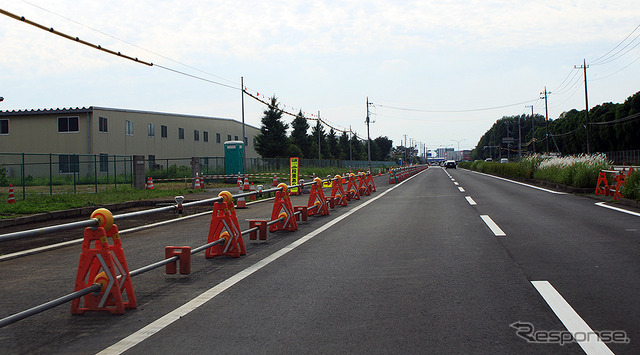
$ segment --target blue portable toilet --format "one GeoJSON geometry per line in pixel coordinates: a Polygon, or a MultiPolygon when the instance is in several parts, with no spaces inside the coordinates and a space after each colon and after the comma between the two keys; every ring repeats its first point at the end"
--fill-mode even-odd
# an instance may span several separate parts
{"type": "Polygon", "coordinates": [[[225,175],[232,175],[240,173],[243,174],[245,173],[244,166],[244,159],[245,155],[244,148],[244,143],[241,141],[228,141],[224,143],[225,161],[225,175]]]}

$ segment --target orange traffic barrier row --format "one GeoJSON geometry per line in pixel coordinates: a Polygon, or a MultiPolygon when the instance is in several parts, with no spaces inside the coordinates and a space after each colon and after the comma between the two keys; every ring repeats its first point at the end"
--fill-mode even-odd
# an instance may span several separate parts
{"type": "Polygon", "coordinates": [[[401,182],[410,177],[428,168],[428,165],[416,165],[412,166],[407,166],[396,168],[389,169],[389,184],[395,184],[401,182]]]}
{"type": "MultiPolygon", "coordinates": [[[[163,265],[167,274],[189,274],[191,270],[191,255],[196,251],[187,246],[165,246],[165,261],[141,268],[130,273],[122,246],[117,226],[113,223],[114,217],[107,209],[97,209],[90,217],[96,219],[98,226],[86,228],[75,284],[75,292],[94,285],[100,285],[99,292],[94,292],[72,300],[71,314],[82,314],[88,311],[105,311],[114,314],[122,314],[126,309],[137,308],[137,302],[130,277],[163,265]]],[[[231,193],[223,191],[218,195],[222,200],[214,203],[206,244],[197,250],[204,250],[206,259],[224,255],[236,258],[246,254],[246,249],[243,239],[243,234],[249,234],[250,240],[266,240],[267,232],[286,231],[296,231],[298,227],[298,220],[305,220],[310,216],[326,216],[335,205],[346,206],[349,198],[342,185],[342,177],[338,175],[332,181],[331,196],[325,196],[323,188],[323,181],[316,177],[311,185],[307,206],[293,206],[289,193],[289,188],[285,183],[280,183],[276,192],[270,220],[250,220],[250,230],[241,232],[231,193]]],[[[360,196],[360,190],[366,195],[376,190],[371,174],[359,173],[357,177],[354,173],[349,176],[349,188],[355,196],[360,196]]],[[[239,192],[243,193],[242,185],[239,192]]]]}
{"type": "Polygon", "coordinates": [[[600,171],[596,187],[595,195],[613,196],[615,201],[623,197],[622,190],[625,184],[626,179],[634,172],[634,167],[624,168],[617,170],[612,166],[609,170],[604,170],[600,171]]]}

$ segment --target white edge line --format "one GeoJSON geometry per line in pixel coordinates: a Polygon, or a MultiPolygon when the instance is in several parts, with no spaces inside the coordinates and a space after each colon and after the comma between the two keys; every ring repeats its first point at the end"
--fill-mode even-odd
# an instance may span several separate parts
{"type": "Polygon", "coordinates": [[[467,170],[473,173],[482,175],[501,180],[528,187],[554,194],[564,195],[567,193],[550,190],[536,186],[516,181],[496,176],[479,172],[478,172],[471,170],[467,170]]]}
{"type": "Polygon", "coordinates": [[[466,196],[465,198],[471,206],[474,206],[478,204],[473,200],[474,199],[470,196],[466,196]]]}
{"type": "Polygon", "coordinates": [[[621,212],[640,217],[640,213],[635,212],[627,210],[621,208],[608,205],[604,202],[597,202],[599,203],[595,203],[595,205],[606,208],[621,212]]]}
{"type": "Polygon", "coordinates": [[[506,236],[506,235],[502,229],[487,215],[482,215],[480,216],[485,223],[491,230],[494,234],[496,236],[506,236]]]}
{"type": "Polygon", "coordinates": [[[215,297],[224,291],[287,253],[341,221],[347,217],[418,175],[417,174],[409,178],[383,192],[377,196],[369,200],[313,231],[295,241],[225,280],[160,318],[98,353],[98,355],[116,354],[120,354],[135,346],[202,305],[215,297]]]}
{"type": "Polygon", "coordinates": [[[459,191],[462,192],[466,192],[465,189],[459,186],[458,187],[459,191]]]}
{"type": "Polygon", "coordinates": [[[548,281],[530,281],[547,303],[569,332],[573,334],[577,342],[585,352],[587,354],[615,354],[601,340],[563,297],[548,281]],[[575,337],[576,333],[589,334],[589,337],[575,337]],[[591,335],[595,335],[593,338],[591,335]]]}

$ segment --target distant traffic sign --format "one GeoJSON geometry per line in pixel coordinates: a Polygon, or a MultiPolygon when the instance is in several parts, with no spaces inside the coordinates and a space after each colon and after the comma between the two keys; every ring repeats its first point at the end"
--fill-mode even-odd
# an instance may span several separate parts
{"type": "Polygon", "coordinates": [[[513,143],[515,142],[515,138],[511,137],[507,137],[502,139],[502,143],[505,144],[513,143]]]}

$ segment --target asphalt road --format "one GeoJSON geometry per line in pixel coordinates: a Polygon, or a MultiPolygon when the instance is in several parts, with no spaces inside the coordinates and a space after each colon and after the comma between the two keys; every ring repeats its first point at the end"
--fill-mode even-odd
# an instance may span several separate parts
{"type": "MultiPolygon", "coordinates": [[[[388,185],[384,177],[376,180],[379,191],[345,207],[336,207],[327,217],[312,217],[295,232],[271,233],[267,243],[247,244],[247,255],[237,259],[222,257],[206,259],[200,254],[194,256],[191,276],[166,276],[161,268],[133,278],[139,308],[120,316],[92,313],[73,317],[65,305],[0,329],[0,353],[117,353],[138,354],[161,353],[510,353],[640,353],[640,271],[640,216],[600,207],[590,197],[558,194],[466,171],[431,168],[398,185],[388,185]],[[558,343],[570,329],[581,342],[558,343]],[[616,334],[618,342],[594,342],[594,331],[604,338],[616,334]]],[[[80,249],[75,246],[0,263],[0,318],[72,291],[80,249]]],[[[202,245],[206,240],[209,217],[200,217],[128,235],[123,242],[130,270],[164,258],[164,245],[202,245]]],[[[272,203],[259,203],[239,212],[242,230],[248,228],[247,218],[269,217],[272,203]]],[[[305,196],[294,198],[294,204],[303,204],[305,196]]]]}

